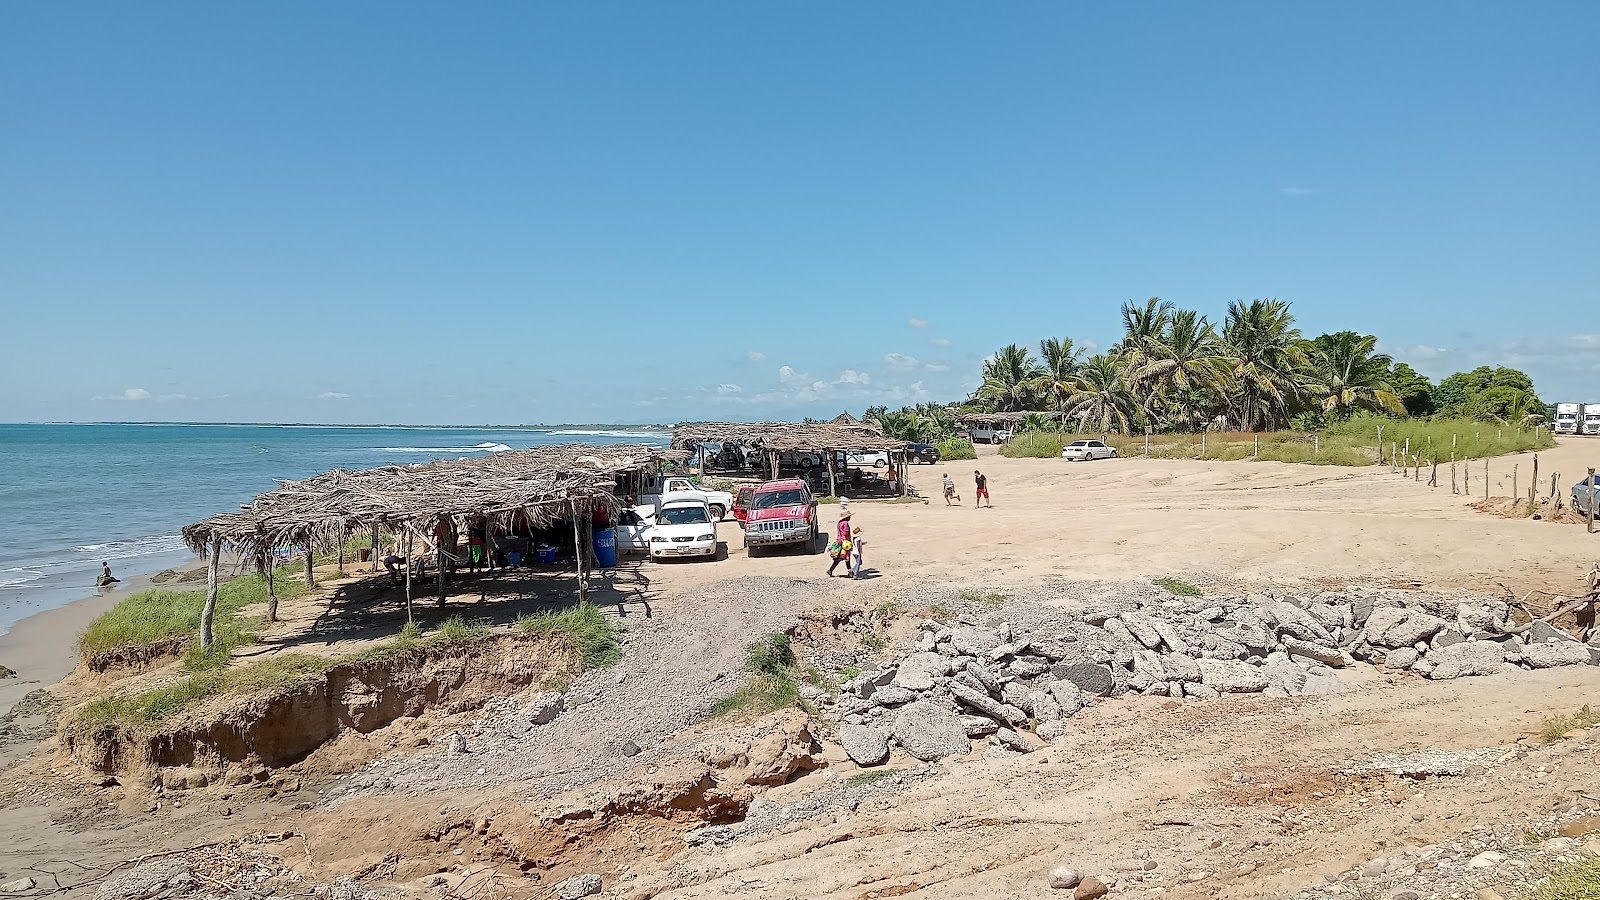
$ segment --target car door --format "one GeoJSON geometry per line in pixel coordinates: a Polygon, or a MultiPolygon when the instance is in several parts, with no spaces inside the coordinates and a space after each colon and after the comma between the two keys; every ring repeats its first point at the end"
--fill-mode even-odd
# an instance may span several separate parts
{"type": "Polygon", "coordinates": [[[649,533],[653,527],[653,516],[642,515],[636,508],[624,510],[620,513],[616,530],[616,538],[619,551],[645,553],[649,548],[649,533]]]}
{"type": "Polygon", "coordinates": [[[1110,458],[1110,448],[1102,442],[1093,440],[1090,444],[1092,454],[1095,458],[1102,459],[1110,458]]]}

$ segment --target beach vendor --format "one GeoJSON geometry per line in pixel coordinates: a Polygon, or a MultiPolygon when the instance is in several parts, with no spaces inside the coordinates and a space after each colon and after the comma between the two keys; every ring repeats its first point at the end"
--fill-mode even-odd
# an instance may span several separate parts
{"type": "Polygon", "coordinates": [[[97,579],[97,587],[107,587],[120,582],[119,579],[113,576],[109,566],[108,562],[102,561],[102,572],[97,579]]]}
{"type": "Polygon", "coordinates": [[[851,542],[851,515],[848,509],[841,511],[839,520],[836,524],[834,539],[830,543],[828,549],[831,560],[830,565],[826,573],[828,577],[832,577],[837,566],[843,561],[849,570],[849,557],[851,542]]]}

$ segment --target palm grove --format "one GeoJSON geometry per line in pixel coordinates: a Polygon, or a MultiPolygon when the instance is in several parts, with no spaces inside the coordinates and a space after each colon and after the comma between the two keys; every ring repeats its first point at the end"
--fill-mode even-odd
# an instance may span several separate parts
{"type": "Polygon", "coordinates": [[[1040,342],[1038,356],[1018,343],[1001,348],[985,363],[982,382],[972,396],[954,408],[928,404],[891,411],[880,407],[868,411],[888,433],[910,440],[931,440],[954,433],[961,412],[1040,412],[1039,422],[1059,415],[1091,432],[1192,432],[1211,427],[1249,431],[1316,428],[1343,421],[1359,411],[1394,417],[1449,416],[1523,427],[1544,421],[1550,409],[1538,397],[1528,376],[1515,369],[1482,367],[1432,383],[1408,365],[1376,351],[1377,337],[1346,331],[1303,338],[1287,303],[1273,299],[1231,302],[1220,330],[1202,314],[1153,297],[1142,304],[1130,302],[1122,305],[1123,337],[1109,351],[1088,357],[1070,338],[1050,338],[1040,342]]]}

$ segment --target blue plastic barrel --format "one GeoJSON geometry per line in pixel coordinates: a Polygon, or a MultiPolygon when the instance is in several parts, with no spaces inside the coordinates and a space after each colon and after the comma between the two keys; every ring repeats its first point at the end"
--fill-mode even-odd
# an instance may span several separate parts
{"type": "Polygon", "coordinates": [[[522,554],[517,551],[507,551],[506,556],[508,566],[512,568],[520,567],[522,554]]]}
{"type": "Polygon", "coordinates": [[[611,568],[617,565],[616,533],[614,528],[595,530],[593,534],[593,543],[596,565],[601,568],[611,568]]]}

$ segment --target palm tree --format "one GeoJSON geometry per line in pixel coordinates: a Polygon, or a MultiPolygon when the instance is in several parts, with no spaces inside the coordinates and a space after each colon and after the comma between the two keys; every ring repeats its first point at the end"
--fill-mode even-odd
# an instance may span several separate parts
{"type": "Polygon", "coordinates": [[[1045,339],[1039,343],[1043,365],[1036,387],[1037,392],[1055,411],[1062,409],[1074,390],[1075,376],[1081,364],[1080,358],[1083,351],[1076,347],[1070,337],[1045,339]]]}
{"type": "Polygon", "coordinates": [[[1126,352],[1127,379],[1142,399],[1147,415],[1146,431],[1151,431],[1156,400],[1171,395],[1194,392],[1215,394],[1219,392],[1224,377],[1224,362],[1215,330],[1205,318],[1193,310],[1181,309],[1171,312],[1164,332],[1126,352]]]}
{"type": "Polygon", "coordinates": [[[1318,399],[1323,411],[1342,416],[1357,409],[1367,409],[1403,415],[1404,406],[1388,381],[1392,360],[1388,355],[1375,352],[1376,337],[1349,331],[1321,335],[1309,342],[1310,380],[1307,388],[1318,399]]]}
{"type": "Polygon", "coordinates": [[[977,391],[977,397],[992,405],[996,412],[1022,411],[1030,408],[1036,400],[1036,389],[1042,370],[1037,361],[1027,349],[1017,344],[1011,344],[1000,349],[995,356],[985,363],[982,383],[977,391]]]}
{"type": "Polygon", "coordinates": [[[1119,352],[1127,352],[1148,347],[1153,342],[1159,339],[1166,329],[1174,308],[1172,303],[1152,297],[1147,300],[1143,307],[1136,306],[1132,301],[1125,302],[1121,308],[1125,331],[1124,338],[1115,350],[1119,352]]]}
{"type": "Polygon", "coordinates": [[[1532,393],[1523,393],[1510,403],[1500,421],[1520,429],[1539,424],[1549,418],[1548,407],[1532,393]]]}
{"type": "Polygon", "coordinates": [[[1230,303],[1222,334],[1223,352],[1228,361],[1229,375],[1236,387],[1234,411],[1240,425],[1247,430],[1272,430],[1287,416],[1290,405],[1303,387],[1307,361],[1300,332],[1294,326],[1289,304],[1276,300],[1253,300],[1247,304],[1239,300],[1230,303]]]}
{"type": "Polygon", "coordinates": [[[1109,354],[1100,354],[1090,359],[1081,366],[1074,382],[1074,389],[1064,409],[1064,413],[1081,417],[1085,425],[1093,425],[1100,431],[1118,430],[1126,434],[1138,405],[1125,380],[1117,358],[1109,354]]]}

